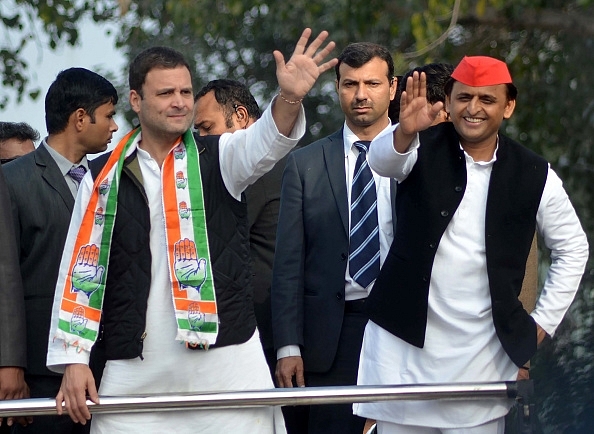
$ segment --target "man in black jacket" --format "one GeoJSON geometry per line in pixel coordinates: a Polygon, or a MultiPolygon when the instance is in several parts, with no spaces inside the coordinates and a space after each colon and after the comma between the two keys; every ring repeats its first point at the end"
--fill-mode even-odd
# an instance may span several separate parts
{"type": "MultiPolygon", "coordinates": [[[[138,54],[129,67],[130,105],[137,114],[141,127],[130,132],[107,158],[94,184],[86,177],[79,196],[56,290],[47,364],[53,370],[65,370],[63,384],[56,398],[58,412],[62,413],[62,401],[74,421],[85,423],[91,417],[86,403],[86,391],[94,402],[100,400],[87,363],[91,346],[102,345],[108,359],[102,380],[100,393],[117,396],[135,393],[197,392],[230,389],[260,389],[273,386],[257,336],[250,285],[245,203],[241,201],[241,192],[294,146],[305,130],[301,101],[321,73],[333,66],[336,60],[322,63],[335,44],[322,45],[328,34],[323,32],[308,45],[311,30],[305,29],[289,62],[285,63],[281,52],[275,52],[280,93],[253,128],[220,137],[194,137],[189,130],[194,118],[191,70],[180,52],[164,47],[152,47],[138,54]],[[95,242],[94,234],[110,230],[106,243],[95,242]]],[[[92,419],[94,433],[128,432],[137,433],[175,431],[180,434],[202,432],[272,433],[275,428],[282,430],[282,418],[276,419],[271,408],[203,412],[97,415],[92,419]]]]}
{"type": "MultiPolygon", "coordinates": [[[[427,104],[425,75],[416,73],[409,79],[401,100],[400,123],[373,142],[368,162],[381,174],[394,177],[400,182],[397,197],[397,228],[391,248],[368,301],[370,321],[366,328],[358,384],[392,384],[506,381],[515,380],[546,335],[553,334],[574,297],[588,256],[588,243],[575,212],[557,176],[544,159],[499,133],[502,120],[510,118],[515,108],[517,92],[505,63],[488,56],[465,57],[456,68],[447,86],[445,107],[452,121],[429,128],[444,104],[427,104]],[[535,310],[529,315],[518,298],[535,229],[543,236],[545,245],[551,250],[552,266],[535,310]]],[[[507,400],[474,400],[465,401],[428,401],[355,404],[355,413],[378,420],[378,431],[390,433],[503,433],[504,417],[512,403],[507,400]]]]}
{"type": "MultiPolygon", "coordinates": [[[[280,198],[281,181],[286,161],[285,157],[274,165],[272,169],[247,188],[244,192],[247,204],[249,238],[252,263],[252,284],[254,292],[254,309],[261,341],[268,364],[273,374],[276,364],[276,355],[274,351],[272,335],[270,294],[280,198]]],[[[261,112],[255,99],[246,85],[234,80],[220,79],[208,82],[195,96],[195,115],[194,128],[201,136],[222,134],[248,128],[260,118],[261,112]]]]}

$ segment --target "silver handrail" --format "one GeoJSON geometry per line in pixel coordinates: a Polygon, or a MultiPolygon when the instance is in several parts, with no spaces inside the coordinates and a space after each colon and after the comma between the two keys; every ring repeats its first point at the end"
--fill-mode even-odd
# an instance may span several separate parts
{"type": "MultiPolygon", "coordinates": [[[[449,400],[472,399],[518,398],[517,382],[493,382],[487,383],[424,384],[415,385],[383,386],[350,386],[290,388],[263,390],[188,394],[139,395],[116,397],[101,396],[99,405],[87,400],[91,414],[165,411],[199,409],[204,410],[272,406],[321,404],[338,404],[396,400],[424,400],[445,399],[449,400]]],[[[56,414],[55,402],[53,398],[35,398],[31,399],[0,401],[0,417],[52,415],[56,414]]]]}

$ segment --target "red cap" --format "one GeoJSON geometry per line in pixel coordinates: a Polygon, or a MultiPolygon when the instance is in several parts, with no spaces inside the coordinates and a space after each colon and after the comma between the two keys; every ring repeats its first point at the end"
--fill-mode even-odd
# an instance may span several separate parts
{"type": "Polygon", "coordinates": [[[487,86],[502,84],[512,83],[512,79],[506,64],[504,62],[497,59],[485,56],[465,56],[455,69],[451,75],[452,78],[466,85],[474,87],[487,86]]]}

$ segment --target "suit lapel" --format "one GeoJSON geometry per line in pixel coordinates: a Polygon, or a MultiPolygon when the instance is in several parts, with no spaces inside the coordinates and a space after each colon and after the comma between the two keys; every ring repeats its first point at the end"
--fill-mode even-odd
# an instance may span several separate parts
{"type": "Polygon", "coordinates": [[[46,149],[44,145],[40,144],[38,148],[35,152],[35,160],[38,167],[42,174],[43,179],[60,195],[71,214],[74,206],[74,199],[70,190],[63,176],[54,160],[46,149]]]}
{"type": "Polygon", "coordinates": [[[330,183],[334,198],[336,202],[345,232],[348,237],[349,229],[349,219],[346,180],[344,156],[343,135],[343,130],[341,129],[328,137],[328,139],[323,145],[324,156],[330,183]]]}

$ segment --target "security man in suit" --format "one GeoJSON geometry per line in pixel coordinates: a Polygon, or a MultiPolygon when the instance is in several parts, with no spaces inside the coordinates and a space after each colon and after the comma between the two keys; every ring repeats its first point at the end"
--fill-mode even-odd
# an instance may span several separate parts
{"type": "MultiPolygon", "coordinates": [[[[28,396],[28,390],[23,378],[23,368],[26,363],[26,352],[22,343],[25,337],[24,310],[24,302],[22,284],[19,270],[13,224],[10,209],[10,198],[3,172],[0,168],[0,226],[2,230],[0,234],[0,317],[3,322],[0,328],[0,387],[0,400],[9,399],[20,399],[28,396]]],[[[13,423],[12,417],[6,421],[0,420],[3,430],[7,432],[6,426],[13,423]]]]}
{"type": "MultiPolygon", "coordinates": [[[[46,369],[47,341],[54,293],[60,262],[78,186],[88,167],[87,155],[105,151],[114,133],[118,128],[114,118],[118,98],[116,90],[110,82],[100,75],[83,68],[70,68],[59,73],[56,79],[49,88],[45,100],[46,124],[48,135],[35,151],[3,166],[12,202],[12,213],[16,234],[20,272],[24,288],[26,328],[26,339],[13,343],[7,351],[26,352],[26,363],[19,366],[20,371],[25,370],[25,375],[19,377],[23,387],[29,386],[31,397],[53,397],[58,393],[62,377],[46,369]]],[[[15,427],[16,432],[52,434],[77,433],[88,431],[88,427],[73,423],[68,416],[45,416],[34,418],[32,425],[15,427]]],[[[0,326],[2,330],[14,319],[9,316],[0,316],[0,326]]],[[[0,373],[7,369],[3,364],[0,373]]],[[[20,297],[15,291],[14,297],[20,297]]]]}
{"type": "MultiPolygon", "coordinates": [[[[283,179],[276,251],[273,270],[272,303],[273,336],[278,358],[276,376],[279,387],[356,385],[359,354],[367,316],[364,312],[366,299],[392,240],[393,234],[391,181],[370,172],[365,159],[367,143],[389,126],[388,107],[396,92],[393,61],[387,48],[371,43],[352,43],[339,55],[336,86],[345,120],[344,128],[289,155],[283,179]],[[360,206],[372,198],[362,214],[360,206]],[[364,188],[359,185],[365,179],[364,188]]],[[[288,427],[289,432],[330,433],[362,433],[365,420],[353,415],[350,404],[313,406],[309,410],[308,427],[288,427]]]]}
{"type": "MultiPolygon", "coordinates": [[[[280,203],[280,193],[283,171],[288,157],[284,157],[268,172],[247,188],[244,192],[247,204],[252,274],[252,283],[254,290],[254,309],[261,341],[268,365],[273,373],[276,365],[276,357],[273,346],[271,317],[270,293],[277,226],[280,203]]],[[[256,100],[246,85],[235,80],[225,79],[216,79],[206,84],[195,96],[195,117],[194,128],[201,135],[219,135],[247,128],[260,118],[261,112],[256,100]]]]}

